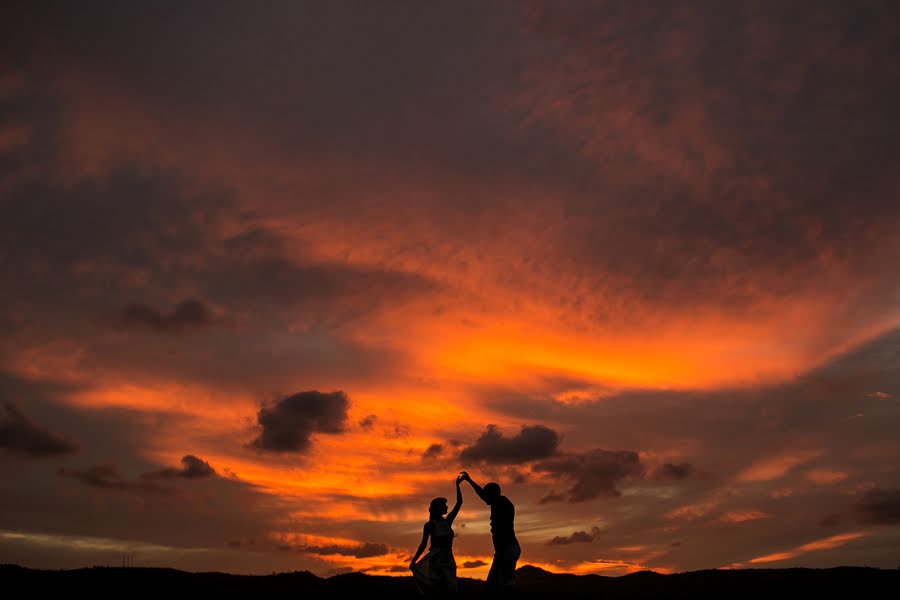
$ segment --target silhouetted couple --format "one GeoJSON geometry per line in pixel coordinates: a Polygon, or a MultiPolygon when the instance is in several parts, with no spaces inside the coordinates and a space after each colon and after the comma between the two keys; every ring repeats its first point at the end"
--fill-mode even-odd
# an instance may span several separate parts
{"type": "Polygon", "coordinates": [[[461,481],[467,481],[482,500],[491,507],[491,530],[494,549],[494,556],[487,580],[488,591],[495,596],[512,590],[515,583],[515,567],[521,551],[514,532],[514,506],[510,500],[501,494],[501,489],[498,483],[489,483],[482,488],[472,480],[467,472],[462,471],[456,480],[456,502],[452,510],[448,510],[447,499],[442,497],[432,499],[429,508],[429,520],[424,526],[422,541],[411,561],[410,568],[421,593],[440,597],[453,596],[457,591],[456,563],[452,552],[453,534],[452,524],[460,510],[463,501],[461,487],[461,481]],[[428,553],[420,560],[430,537],[431,543],[428,553]]]}

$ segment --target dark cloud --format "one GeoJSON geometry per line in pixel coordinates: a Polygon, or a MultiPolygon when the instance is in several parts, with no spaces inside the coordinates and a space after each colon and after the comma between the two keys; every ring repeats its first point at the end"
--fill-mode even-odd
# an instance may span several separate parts
{"type": "Polygon", "coordinates": [[[657,477],[661,479],[669,479],[680,480],[689,477],[694,471],[693,465],[685,462],[686,463],[665,463],[656,474],[657,477]]]}
{"type": "Polygon", "coordinates": [[[390,548],[387,544],[366,542],[359,546],[339,545],[326,545],[322,546],[308,545],[285,545],[281,546],[281,550],[288,550],[311,554],[324,555],[333,555],[352,556],[356,558],[366,558],[385,555],[390,552],[390,548]]]}
{"type": "Polygon", "coordinates": [[[869,524],[883,525],[896,524],[900,523],[900,488],[873,488],[866,493],[856,507],[861,516],[861,522],[869,524]]]}
{"type": "Polygon", "coordinates": [[[264,406],[258,413],[257,418],[262,430],[259,436],[249,445],[261,450],[277,452],[303,452],[308,451],[313,433],[339,433],[344,430],[349,402],[345,394],[341,391],[326,393],[314,390],[297,393],[287,397],[270,406],[264,406]]]}
{"type": "MultiPolygon", "coordinates": [[[[644,469],[636,452],[630,451],[611,451],[596,449],[583,454],[572,454],[549,459],[538,463],[533,466],[534,471],[547,474],[555,478],[569,480],[573,482],[567,494],[568,501],[573,503],[587,501],[603,496],[615,497],[622,495],[615,486],[624,479],[643,475],[644,469]]],[[[556,494],[552,499],[557,499],[556,494]]]]}
{"type": "Polygon", "coordinates": [[[400,423],[395,423],[384,428],[382,432],[385,437],[389,439],[397,439],[406,438],[411,435],[411,427],[408,425],[400,423]]]}
{"type": "Polygon", "coordinates": [[[557,536],[551,539],[547,544],[550,545],[566,545],[578,543],[590,543],[596,540],[600,533],[599,527],[593,527],[590,533],[583,531],[577,531],[568,536],[557,536]]]}
{"type": "Polygon", "coordinates": [[[166,468],[150,472],[144,474],[143,477],[148,478],[180,478],[195,479],[208,478],[216,476],[216,471],[205,461],[193,455],[185,455],[181,460],[182,464],[182,468],[166,468]]]}
{"type": "Polygon", "coordinates": [[[566,499],[566,495],[555,491],[551,491],[545,495],[540,498],[539,504],[545,504],[564,501],[566,499]]]}
{"type": "Polygon", "coordinates": [[[441,455],[444,449],[443,445],[438,443],[431,444],[423,453],[421,458],[424,460],[429,460],[434,459],[441,455]]]}
{"type": "Polygon", "coordinates": [[[473,560],[471,561],[466,561],[461,564],[462,568],[475,568],[487,565],[488,563],[484,561],[480,560],[473,560]]]}
{"type": "Polygon", "coordinates": [[[5,413],[0,419],[0,450],[16,455],[28,458],[39,458],[63,455],[75,452],[78,448],[76,444],[64,437],[46,430],[29,419],[17,408],[10,403],[5,403],[5,413]]]}
{"type": "Polygon", "coordinates": [[[359,420],[359,426],[363,429],[367,431],[371,430],[377,420],[377,415],[371,414],[359,420]]]}
{"type": "Polygon", "coordinates": [[[542,425],[523,426],[518,434],[510,438],[505,438],[496,425],[488,425],[486,429],[474,444],[463,449],[460,454],[460,458],[464,463],[481,462],[504,464],[521,463],[546,458],[555,454],[559,444],[559,435],[551,429],[542,425]]]}
{"type": "Polygon", "coordinates": [[[144,304],[136,303],[126,305],[117,316],[118,323],[127,326],[143,327],[161,333],[176,333],[191,329],[199,329],[211,325],[214,321],[213,316],[205,303],[195,299],[186,299],[176,304],[170,313],[164,314],[154,307],[144,304]]]}
{"type": "Polygon", "coordinates": [[[397,565],[392,565],[386,569],[387,572],[394,573],[404,573],[409,571],[409,568],[407,566],[397,565]]]}
{"type": "Polygon", "coordinates": [[[91,487],[120,491],[134,491],[162,493],[174,492],[174,488],[160,485],[144,479],[136,480],[126,480],[115,465],[108,463],[94,466],[83,469],[60,468],[57,473],[61,476],[75,479],[91,487]]]}

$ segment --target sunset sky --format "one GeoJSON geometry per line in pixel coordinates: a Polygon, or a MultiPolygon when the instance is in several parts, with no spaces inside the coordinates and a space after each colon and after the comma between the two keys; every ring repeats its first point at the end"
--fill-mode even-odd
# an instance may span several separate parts
{"type": "MultiPolygon", "coordinates": [[[[894,568],[900,564],[900,9],[894,1],[410,2],[4,2],[0,11],[0,470],[0,562],[47,568],[116,565],[130,552],[138,565],[251,573],[298,570],[406,575],[433,497],[453,497],[455,474],[466,468],[477,482],[497,481],[514,504],[523,563],[555,571],[616,575],[642,570],[858,565],[894,568]]],[[[454,549],[461,576],[485,578],[492,554],[487,507],[465,486],[454,549]]]]}

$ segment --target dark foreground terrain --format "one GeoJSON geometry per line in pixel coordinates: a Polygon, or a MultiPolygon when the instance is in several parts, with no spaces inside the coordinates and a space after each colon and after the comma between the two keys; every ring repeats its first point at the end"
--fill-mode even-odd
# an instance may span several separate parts
{"type": "MultiPolygon", "coordinates": [[[[259,576],[234,575],[218,573],[191,573],[170,569],[101,567],[64,571],[34,570],[12,565],[0,565],[0,596],[7,598],[84,598],[88,600],[99,598],[210,598],[326,598],[333,600],[348,598],[419,598],[411,578],[373,576],[357,573],[321,578],[307,572],[299,572],[259,576]]],[[[619,577],[585,576],[554,574],[526,565],[518,570],[518,598],[682,599],[693,598],[751,598],[766,600],[774,597],[803,598],[841,597],[848,598],[900,598],[900,571],[855,567],[824,569],[717,570],[665,575],[647,571],[619,577]]],[[[461,579],[459,598],[484,597],[484,581],[461,579]]]]}

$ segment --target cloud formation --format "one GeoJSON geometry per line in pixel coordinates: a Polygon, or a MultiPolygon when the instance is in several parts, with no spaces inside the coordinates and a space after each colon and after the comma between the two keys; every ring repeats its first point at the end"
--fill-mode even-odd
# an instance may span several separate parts
{"type": "Polygon", "coordinates": [[[690,476],[694,471],[693,464],[684,462],[675,464],[666,462],[662,465],[657,474],[658,477],[664,479],[681,480],[690,476]]]}
{"type": "MultiPolygon", "coordinates": [[[[566,495],[567,500],[572,503],[589,501],[602,496],[613,497],[621,496],[621,492],[616,487],[618,483],[630,477],[638,477],[644,474],[644,468],[637,453],[632,451],[612,451],[597,449],[581,454],[571,454],[549,459],[538,463],[532,467],[535,472],[542,473],[558,479],[573,482],[566,495]]],[[[559,495],[545,497],[548,501],[560,499],[559,495]]]]}
{"type": "Polygon", "coordinates": [[[91,466],[84,469],[75,469],[64,467],[58,470],[59,476],[75,479],[86,485],[97,488],[119,491],[134,491],[162,493],[174,492],[174,488],[163,486],[145,479],[131,480],[126,479],[115,465],[111,463],[91,466]]]}
{"type": "Polygon", "coordinates": [[[390,552],[390,548],[387,544],[366,542],[358,546],[344,545],[302,545],[294,546],[290,545],[282,546],[282,549],[296,551],[304,553],[322,555],[334,555],[351,556],[355,558],[367,558],[386,555],[390,552]]]}
{"type": "Polygon", "coordinates": [[[198,479],[213,477],[217,475],[215,470],[205,461],[193,455],[185,455],[181,460],[182,464],[182,468],[174,468],[170,467],[150,472],[144,474],[143,477],[155,478],[175,478],[198,479]]]}
{"type": "Polygon", "coordinates": [[[475,568],[487,565],[488,563],[482,560],[478,559],[479,560],[464,561],[461,566],[467,569],[471,568],[475,568]]]}
{"type": "Polygon", "coordinates": [[[312,435],[316,433],[341,433],[345,427],[349,405],[348,397],[341,391],[326,393],[312,390],[297,393],[287,397],[269,406],[265,406],[258,411],[257,420],[262,429],[258,437],[251,442],[251,446],[263,451],[302,453],[309,449],[312,435]]]}
{"type": "Polygon", "coordinates": [[[593,527],[590,533],[583,531],[577,531],[568,536],[557,536],[551,539],[548,543],[548,545],[566,545],[578,543],[591,543],[599,536],[600,532],[599,528],[593,527]]]}
{"type": "Polygon", "coordinates": [[[432,444],[423,452],[422,457],[423,460],[432,460],[439,457],[443,453],[444,445],[437,443],[432,444]]]}
{"type": "Polygon", "coordinates": [[[62,436],[46,430],[29,419],[16,407],[10,403],[4,404],[5,413],[0,419],[0,449],[11,454],[27,458],[42,458],[70,454],[77,451],[78,447],[75,443],[62,436]]]}
{"type": "Polygon", "coordinates": [[[559,436],[554,430],[542,425],[523,426],[518,434],[509,438],[504,437],[497,425],[489,425],[473,445],[465,447],[460,453],[460,459],[464,464],[479,462],[502,464],[518,464],[549,457],[556,453],[559,443],[559,436]]]}
{"type": "Polygon", "coordinates": [[[170,313],[165,314],[153,307],[146,304],[136,303],[126,305],[118,316],[118,321],[125,326],[143,327],[161,333],[177,333],[191,329],[199,329],[213,324],[214,320],[212,315],[206,304],[196,299],[186,299],[176,304],[170,313]]]}
{"type": "Polygon", "coordinates": [[[543,505],[555,502],[561,502],[566,500],[566,494],[558,492],[554,490],[549,492],[540,498],[539,504],[543,505]]]}

